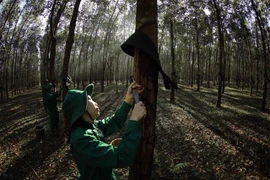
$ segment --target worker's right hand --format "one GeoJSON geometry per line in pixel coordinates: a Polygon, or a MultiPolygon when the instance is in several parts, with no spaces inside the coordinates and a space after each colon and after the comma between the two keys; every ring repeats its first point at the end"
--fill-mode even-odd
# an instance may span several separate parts
{"type": "Polygon", "coordinates": [[[143,103],[142,101],[139,101],[134,107],[130,118],[131,120],[140,121],[146,114],[147,113],[146,108],[143,103]]]}

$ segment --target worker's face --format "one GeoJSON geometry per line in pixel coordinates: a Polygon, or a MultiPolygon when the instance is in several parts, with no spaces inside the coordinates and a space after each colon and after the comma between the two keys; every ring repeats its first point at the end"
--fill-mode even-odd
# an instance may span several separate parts
{"type": "Polygon", "coordinates": [[[55,92],[56,90],[56,89],[53,85],[50,89],[51,92],[55,92]]]}
{"type": "Polygon", "coordinates": [[[100,116],[100,112],[98,104],[94,101],[92,99],[90,95],[88,95],[88,105],[87,110],[93,119],[95,119],[99,117],[100,116]]]}

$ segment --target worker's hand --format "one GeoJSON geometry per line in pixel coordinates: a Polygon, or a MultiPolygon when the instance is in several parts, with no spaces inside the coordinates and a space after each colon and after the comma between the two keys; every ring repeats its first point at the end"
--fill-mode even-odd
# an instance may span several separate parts
{"type": "Polygon", "coordinates": [[[146,108],[143,103],[144,102],[140,101],[136,104],[135,104],[131,115],[130,120],[140,121],[144,116],[145,118],[146,112],[147,114],[146,108]]]}
{"type": "Polygon", "coordinates": [[[132,105],[134,101],[134,97],[132,91],[132,89],[137,89],[138,93],[140,94],[144,89],[141,85],[137,84],[137,82],[135,81],[133,82],[132,82],[128,88],[125,98],[125,102],[131,105],[132,105]]]}
{"type": "Polygon", "coordinates": [[[110,144],[114,147],[117,148],[117,147],[122,140],[122,138],[118,138],[114,139],[110,144]]]}

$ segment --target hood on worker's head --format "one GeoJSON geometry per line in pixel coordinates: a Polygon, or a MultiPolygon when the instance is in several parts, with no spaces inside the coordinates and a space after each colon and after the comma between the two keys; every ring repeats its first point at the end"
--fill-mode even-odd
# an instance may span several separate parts
{"type": "Polygon", "coordinates": [[[52,87],[56,87],[57,86],[53,83],[48,83],[46,86],[47,91],[48,90],[52,87]]]}
{"type": "Polygon", "coordinates": [[[87,96],[89,95],[92,96],[94,90],[94,86],[93,84],[89,84],[83,91],[74,89],[69,90],[65,97],[62,108],[64,112],[65,115],[69,118],[71,118],[71,128],[75,121],[77,121],[79,117],[80,117],[84,114],[87,109],[88,104],[88,100],[87,96]]]}

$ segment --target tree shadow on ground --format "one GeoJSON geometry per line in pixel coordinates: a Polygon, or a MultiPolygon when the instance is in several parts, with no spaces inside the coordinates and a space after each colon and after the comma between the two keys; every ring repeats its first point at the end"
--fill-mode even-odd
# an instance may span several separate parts
{"type": "Polygon", "coordinates": [[[257,169],[259,174],[262,174],[267,177],[270,177],[270,167],[268,166],[270,157],[269,152],[270,152],[269,141],[270,121],[266,118],[258,116],[258,99],[250,97],[244,96],[237,96],[238,100],[239,101],[234,101],[236,96],[231,96],[227,94],[224,96],[224,101],[227,102],[227,99],[231,99],[231,102],[235,102],[239,103],[241,111],[240,112],[235,108],[230,108],[234,106],[234,104],[229,104],[227,107],[219,109],[213,106],[216,104],[209,103],[207,100],[213,98],[214,97],[209,97],[206,93],[202,93],[193,91],[187,93],[183,89],[177,92],[177,98],[176,102],[177,106],[181,107],[186,110],[198,121],[213,132],[218,136],[222,138],[228,142],[233,146],[247,158],[252,161],[252,166],[250,165],[250,170],[254,168],[257,169]],[[257,139],[253,137],[253,134],[260,136],[264,136],[264,143],[262,143],[257,139]],[[243,108],[242,109],[243,105],[250,105],[247,107],[243,108]],[[250,130],[251,135],[246,131],[250,130]],[[242,115],[243,111],[246,112],[242,115]]]}
{"type": "MultiPolygon", "coordinates": [[[[157,119],[156,123],[157,123],[156,135],[157,141],[156,139],[156,144],[154,152],[155,156],[155,162],[153,165],[153,175],[152,179],[168,180],[175,179],[175,175],[172,171],[173,169],[178,163],[189,162],[191,161],[190,156],[190,151],[193,147],[193,145],[190,141],[186,140],[187,129],[182,126],[181,124],[177,124],[173,122],[178,120],[169,112],[162,117],[157,119]]],[[[200,175],[196,169],[189,167],[181,170],[181,178],[184,179],[188,177],[188,179],[195,179],[193,180],[199,179],[200,175]]],[[[160,112],[164,112],[168,110],[166,107],[166,102],[165,102],[158,108],[160,112]]]]}
{"type": "Polygon", "coordinates": [[[57,139],[55,140],[57,141],[51,141],[53,140],[47,138],[47,139],[43,141],[37,140],[39,139],[34,139],[26,144],[21,148],[22,152],[21,156],[16,153],[14,149],[13,151],[11,146],[9,149],[9,152],[16,156],[13,160],[12,164],[8,164],[11,166],[1,175],[0,174],[0,179],[11,179],[9,180],[16,179],[25,179],[25,177],[28,177],[30,173],[35,173],[37,179],[40,179],[39,175],[36,172],[35,168],[41,166],[44,160],[45,160],[52,154],[60,148],[63,144],[62,142],[57,139]]]}
{"type": "Polygon", "coordinates": [[[38,91],[34,93],[25,94],[18,96],[15,97],[9,101],[4,104],[0,110],[1,117],[0,126],[0,132],[2,131],[4,127],[8,127],[12,124],[16,125],[18,123],[22,123],[24,119],[20,119],[23,117],[29,117],[29,120],[31,120],[34,118],[30,116],[36,116],[37,112],[41,113],[38,115],[42,116],[46,116],[45,111],[44,113],[44,108],[42,108],[43,111],[39,108],[44,106],[40,103],[41,95],[40,93],[40,98],[37,98],[37,93],[39,93],[39,91],[38,91]]]}
{"type": "MultiPolygon", "coordinates": [[[[64,135],[60,133],[60,137],[51,137],[49,129],[49,119],[48,115],[44,110],[43,104],[40,104],[41,96],[41,90],[35,89],[25,94],[17,96],[1,105],[0,113],[5,118],[1,118],[0,125],[1,148],[0,171],[0,179],[57,179],[58,175],[62,175],[64,180],[66,175],[75,179],[76,175],[72,174],[74,171],[69,170],[69,166],[72,160],[68,151],[66,151],[68,145],[64,141],[64,135]],[[45,127],[45,138],[41,139],[37,139],[36,132],[36,127],[37,125],[45,127]],[[63,172],[58,172],[57,166],[64,166],[59,169],[63,172]],[[55,173],[49,173],[53,169],[55,173]],[[58,156],[62,156],[59,160],[58,156]],[[47,167],[52,165],[54,167],[47,167]],[[62,165],[61,163],[67,163],[62,165]]],[[[63,129],[63,119],[60,113],[60,128],[63,129]]]]}

